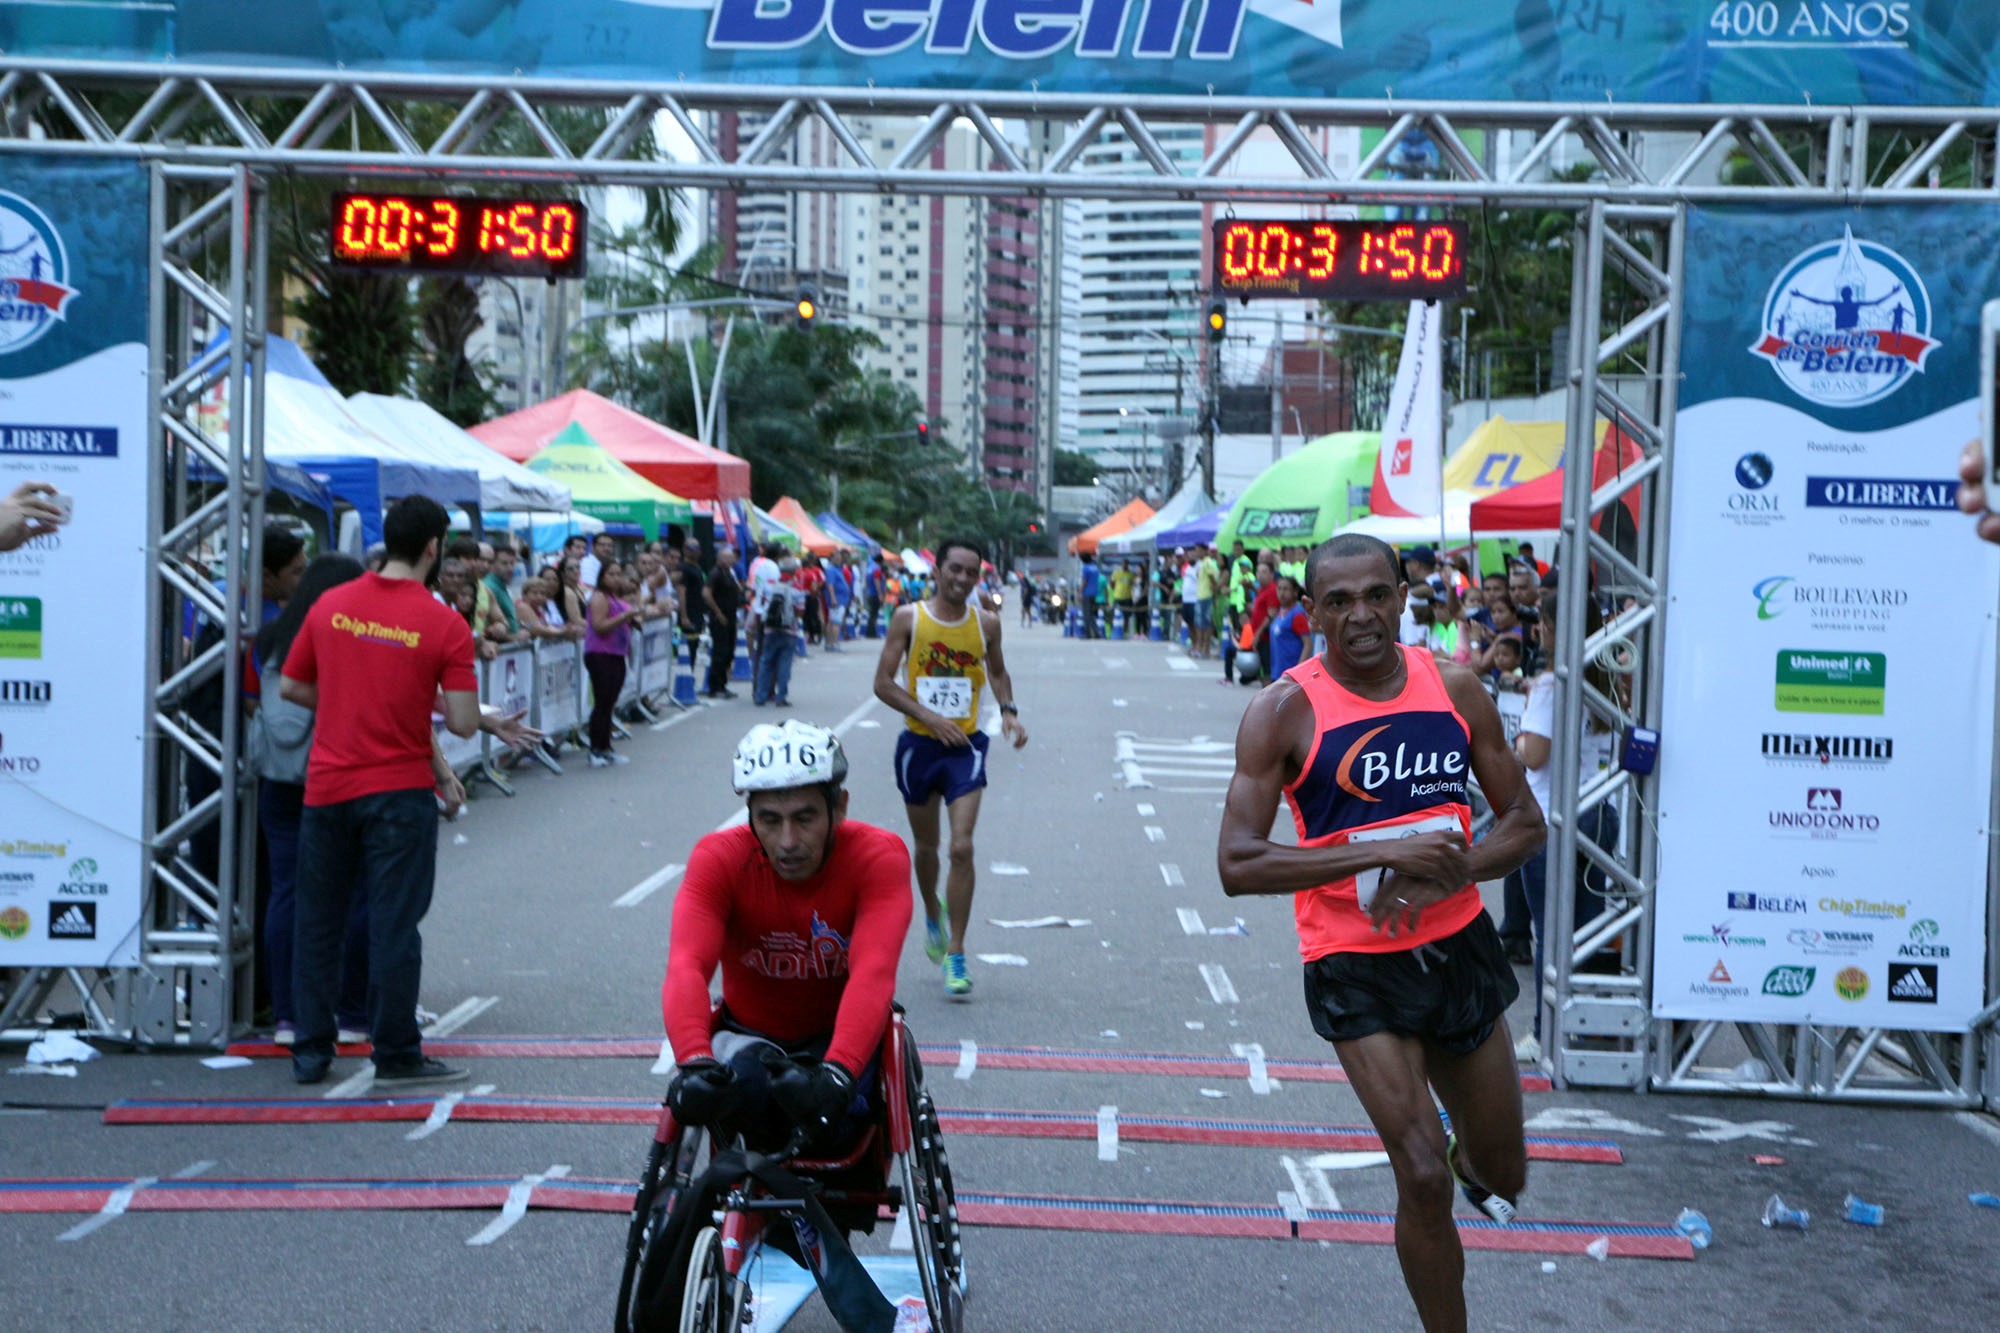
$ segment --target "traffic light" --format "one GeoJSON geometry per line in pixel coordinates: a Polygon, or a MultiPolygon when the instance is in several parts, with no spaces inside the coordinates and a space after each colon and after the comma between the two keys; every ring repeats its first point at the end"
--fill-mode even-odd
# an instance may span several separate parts
{"type": "Polygon", "coordinates": [[[930,443],[930,425],[926,419],[919,419],[915,426],[916,440],[919,445],[926,446],[930,443]]]}
{"type": "Polygon", "coordinates": [[[1032,521],[1027,524],[1027,530],[1030,535],[1035,535],[1040,533],[1041,529],[1041,525],[1037,522],[1032,521]]]}
{"type": "Polygon", "coordinates": [[[795,324],[800,331],[809,331],[815,324],[819,314],[819,292],[814,284],[804,284],[799,288],[795,308],[795,324]]]}
{"type": "Polygon", "coordinates": [[[1221,297],[1211,299],[1208,305],[1206,319],[1208,342],[1217,343],[1222,341],[1226,333],[1227,321],[1226,302],[1221,297]]]}

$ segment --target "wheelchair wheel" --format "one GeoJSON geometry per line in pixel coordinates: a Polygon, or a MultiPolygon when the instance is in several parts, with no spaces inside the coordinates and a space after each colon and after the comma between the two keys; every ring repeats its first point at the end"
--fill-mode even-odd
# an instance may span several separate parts
{"type": "Polygon", "coordinates": [[[689,1261],[679,1327],[681,1333],[740,1333],[742,1312],[737,1299],[739,1287],[725,1269],[720,1231],[711,1225],[697,1234],[689,1261]]]}
{"type": "Polygon", "coordinates": [[[638,1326],[639,1277],[647,1265],[648,1254],[664,1226],[677,1192],[691,1181],[702,1165],[709,1136],[703,1131],[683,1126],[673,1140],[651,1144],[635,1197],[615,1315],[616,1333],[629,1333],[638,1326]]]}
{"type": "Polygon", "coordinates": [[[967,1280],[952,1179],[935,1109],[928,1092],[919,1092],[912,1106],[912,1149],[901,1157],[903,1203],[915,1251],[924,1295],[933,1333],[961,1333],[967,1280]]]}

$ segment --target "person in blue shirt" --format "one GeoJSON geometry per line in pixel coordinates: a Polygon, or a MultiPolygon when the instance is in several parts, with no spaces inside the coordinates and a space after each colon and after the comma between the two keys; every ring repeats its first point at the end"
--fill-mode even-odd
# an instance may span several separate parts
{"type": "Polygon", "coordinates": [[[1099,637],[1098,617],[1098,605],[1102,579],[1093,555],[1085,554],[1082,562],[1079,587],[1084,639],[1094,639],[1099,637]]]}
{"type": "Polygon", "coordinates": [[[1274,682],[1302,659],[1311,640],[1312,632],[1309,619],[1300,607],[1301,594],[1298,582],[1289,575],[1280,575],[1275,582],[1277,607],[1267,628],[1269,636],[1270,667],[1267,682],[1274,682]]]}

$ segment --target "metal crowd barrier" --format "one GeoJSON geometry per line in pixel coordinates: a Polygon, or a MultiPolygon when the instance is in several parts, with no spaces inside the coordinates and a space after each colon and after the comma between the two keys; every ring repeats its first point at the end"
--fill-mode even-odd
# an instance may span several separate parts
{"type": "MultiPolygon", "coordinates": [[[[494,658],[476,662],[481,706],[509,715],[525,711],[530,725],[546,734],[547,740],[522,754],[560,775],[559,753],[566,746],[582,746],[581,732],[590,712],[589,690],[580,642],[539,640],[503,646],[494,658]]],[[[683,656],[678,627],[669,621],[643,623],[632,637],[627,673],[616,712],[652,721],[666,707],[690,707],[693,690],[675,690],[676,674],[692,676],[698,651],[683,656]]],[[[443,753],[454,771],[466,782],[487,782],[510,796],[514,790],[499,762],[508,750],[483,731],[470,738],[459,738],[445,728],[441,716],[432,719],[443,753]]]]}

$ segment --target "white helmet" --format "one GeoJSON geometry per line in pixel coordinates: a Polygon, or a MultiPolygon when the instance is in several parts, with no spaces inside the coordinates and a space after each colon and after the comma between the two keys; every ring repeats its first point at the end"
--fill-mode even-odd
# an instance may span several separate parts
{"type": "Polygon", "coordinates": [[[737,795],[818,785],[840,785],[848,773],[848,762],[839,739],[828,729],[789,719],[781,725],[760,724],[752,728],[739,743],[734,757],[733,787],[737,795]]]}

